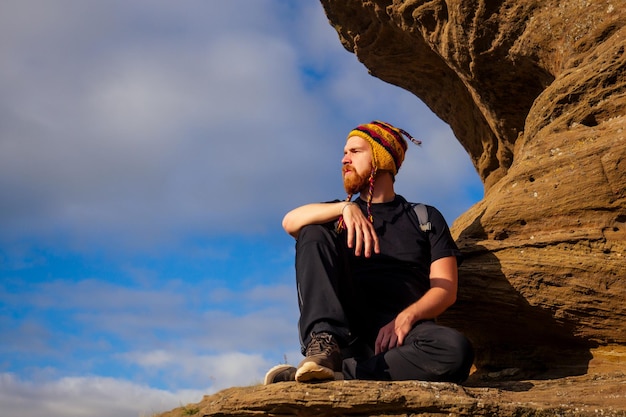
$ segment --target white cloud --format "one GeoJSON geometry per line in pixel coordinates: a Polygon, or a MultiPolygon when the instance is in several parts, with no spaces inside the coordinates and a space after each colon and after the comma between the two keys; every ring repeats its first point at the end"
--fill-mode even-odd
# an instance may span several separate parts
{"type": "MultiPolygon", "coordinates": [[[[170,352],[174,349],[183,350],[186,354],[175,354],[178,358],[204,356],[226,355],[230,352],[243,352],[256,358],[263,355],[265,361],[278,362],[286,352],[298,350],[296,290],[289,284],[255,285],[237,291],[211,282],[193,283],[172,282],[159,284],[160,288],[131,288],[98,280],[72,281],[57,280],[52,282],[5,284],[0,286],[0,299],[6,310],[18,313],[0,316],[0,323],[5,330],[0,336],[0,356],[9,358],[4,367],[24,366],[27,373],[36,372],[44,364],[62,368],[67,372],[101,372],[113,376],[122,375],[134,367],[133,363],[118,364],[115,358],[122,356],[127,352],[170,352]]],[[[250,375],[258,375],[258,368],[267,366],[268,362],[261,362],[250,375]]],[[[180,384],[190,383],[189,379],[181,378],[180,384]]]]}
{"type": "Polygon", "coordinates": [[[262,383],[264,375],[269,368],[283,362],[297,363],[302,356],[298,350],[283,351],[278,359],[269,359],[258,354],[250,354],[232,351],[214,355],[201,355],[182,350],[148,350],[130,352],[119,355],[119,360],[131,363],[143,369],[143,379],[148,381],[161,375],[167,375],[165,387],[156,387],[122,378],[91,376],[54,378],[44,372],[30,380],[24,380],[11,373],[0,373],[0,401],[4,415],[25,417],[45,415],[51,417],[89,417],[148,416],[192,403],[198,403],[202,397],[233,386],[248,386],[262,383]],[[191,386],[195,388],[180,388],[191,386]]]}
{"type": "Polygon", "coordinates": [[[149,387],[121,379],[97,377],[67,377],[50,381],[24,381],[9,373],[2,373],[0,377],[0,399],[3,415],[26,417],[48,416],[53,417],[89,417],[150,416],[155,413],[169,410],[180,406],[199,402],[210,390],[184,389],[171,391],[149,387]]]}
{"type": "MultiPolygon", "coordinates": [[[[187,12],[166,2],[133,4],[89,2],[97,5],[96,12],[87,7],[60,11],[66,3],[59,0],[56,9],[31,0],[29,9],[42,10],[34,21],[18,1],[5,8],[24,25],[9,25],[3,48],[13,67],[0,72],[0,85],[6,93],[1,100],[0,191],[12,197],[3,202],[2,215],[5,226],[0,238],[49,237],[75,248],[102,246],[149,246],[180,241],[189,232],[212,234],[271,230],[291,204],[304,202],[306,198],[334,198],[342,192],[339,182],[339,160],[344,136],[355,124],[382,117],[403,125],[429,111],[409,94],[370,76],[356,58],[343,49],[319,6],[301,6],[294,22],[277,20],[276,5],[245,3],[246,14],[233,5],[220,5],[220,10],[192,1],[187,12]],[[319,74],[307,81],[300,70],[308,68],[319,74]],[[41,37],[28,35],[33,28],[41,37]],[[254,216],[247,215],[250,207],[254,207],[254,216]]],[[[419,127],[418,135],[427,129],[434,118],[419,127]]],[[[418,168],[423,175],[429,175],[429,166],[418,168]]],[[[442,154],[431,165],[441,165],[442,154]]],[[[462,148],[456,152],[468,162],[462,148]]],[[[442,188],[427,185],[426,192],[442,188]]],[[[458,173],[456,164],[450,172],[458,173]]]]}
{"type": "Polygon", "coordinates": [[[12,26],[5,49],[16,70],[1,72],[4,111],[0,160],[3,174],[0,188],[12,197],[3,204],[4,236],[45,236],[68,232],[77,246],[104,238],[117,242],[161,240],[180,228],[187,229],[206,223],[213,228],[239,204],[229,197],[219,206],[212,204],[214,195],[246,197],[260,186],[247,184],[257,172],[272,171],[274,150],[282,146],[271,139],[284,140],[275,132],[287,118],[298,122],[298,114],[288,115],[293,109],[288,103],[301,99],[299,112],[308,107],[297,82],[294,46],[272,33],[266,9],[245,5],[250,15],[242,15],[239,7],[216,14],[213,6],[195,7],[199,15],[206,14],[201,31],[195,17],[191,25],[196,38],[166,36],[155,29],[159,23],[168,22],[185,27],[190,15],[169,12],[170,5],[149,3],[150,14],[135,16],[144,26],[129,19],[127,5],[113,3],[107,8],[100,4],[98,16],[86,10],[67,10],[67,15],[53,13],[35,29],[43,35],[39,43],[26,34],[32,23],[14,2],[4,10],[21,15],[25,26],[12,26]],[[232,19],[251,25],[242,30],[223,23],[232,19]],[[256,18],[268,25],[252,31],[256,18]],[[214,36],[214,25],[229,29],[214,36]],[[101,22],[110,20],[116,33],[101,22]],[[118,17],[116,7],[125,7],[118,17]],[[41,59],[43,65],[30,64],[41,59]],[[80,32],[81,42],[74,40],[80,32]]]}
{"type": "MultiPolygon", "coordinates": [[[[207,386],[205,394],[211,393],[230,387],[255,385],[261,383],[267,370],[278,363],[284,362],[284,359],[268,359],[259,354],[253,354],[231,351],[213,355],[202,355],[191,352],[175,350],[171,351],[157,350],[155,351],[135,351],[119,356],[125,360],[131,362],[142,368],[147,376],[153,375],[164,374],[168,376],[167,385],[179,386],[185,383],[195,386],[207,386]]],[[[288,352],[284,351],[284,357],[287,357],[288,352]]],[[[292,355],[297,351],[291,350],[292,355]]]]}

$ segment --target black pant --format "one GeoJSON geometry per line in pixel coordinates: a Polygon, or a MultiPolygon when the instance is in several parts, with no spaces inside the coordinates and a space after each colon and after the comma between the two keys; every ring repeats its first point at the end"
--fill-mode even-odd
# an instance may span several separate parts
{"type": "Polygon", "coordinates": [[[473,361],[473,351],[470,343],[459,331],[438,325],[433,321],[424,321],[415,325],[405,339],[404,344],[378,355],[373,355],[373,342],[379,328],[391,320],[386,317],[382,319],[364,323],[357,302],[358,290],[352,282],[349,254],[344,235],[336,233],[329,225],[308,225],[301,230],[296,245],[296,275],[300,313],[299,330],[303,354],[312,332],[328,332],[336,337],[344,354],[343,371],[345,379],[443,381],[459,383],[466,379],[473,361]]]}

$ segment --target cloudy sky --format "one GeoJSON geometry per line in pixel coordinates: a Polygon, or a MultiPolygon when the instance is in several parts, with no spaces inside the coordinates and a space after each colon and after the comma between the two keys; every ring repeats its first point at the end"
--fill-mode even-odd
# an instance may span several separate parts
{"type": "Polygon", "coordinates": [[[300,361],[293,266],[294,242],[279,226],[283,215],[296,205],[345,197],[338,171],[346,133],[358,124],[381,118],[423,140],[421,149],[411,144],[397,182],[397,191],[410,200],[436,205],[450,223],[482,197],[482,186],[467,156],[448,128],[413,95],[370,76],[354,55],[344,50],[317,1],[276,0],[180,1],[148,0],[3,0],[0,4],[0,338],[0,407],[4,416],[146,416],[192,402],[223,388],[261,383],[265,371],[276,363],[300,361]]]}

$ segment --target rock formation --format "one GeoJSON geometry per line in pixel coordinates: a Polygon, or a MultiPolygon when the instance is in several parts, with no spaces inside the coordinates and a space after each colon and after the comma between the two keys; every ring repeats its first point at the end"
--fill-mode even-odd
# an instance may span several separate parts
{"type": "Polygon", "coordinates": [[[586,373],[590,359],[611,352],[626,355],[626,78],[626,8],[621,0],[320,0],[345,49],[355,54],[374,76],[412,92],[449,125],[469,155],[485,186],[485,198],[454,222],[451,229],[466,257],[460,272],[460,294],[456,306],[440,320],[467,333],[478,351],[477,367],[487,369],[518,367],[524,370],[560,369],[566,374],[586,373]]]}
{"type": "Polygon", "coordinates": [[[265,386],[231,388],[204,398],[199,404],[189,404],[160,415],[159,417],[183,417],[187,416],[220,417],[271,416],[325,417],[352,416],[404,417],[413,416],[442,416],[555,417],[626,416],[626,393],[623,388],[626,381],[626,374],[621,374],[585,380],[586,376],[566,378],[557,383],[553,380],[544,381],[504,382],[492,387],[464,387],[448,383],[431,383],[415,381],[395,382],[351,381],[336,381],[318,384],[281,383],[265,386]]]}

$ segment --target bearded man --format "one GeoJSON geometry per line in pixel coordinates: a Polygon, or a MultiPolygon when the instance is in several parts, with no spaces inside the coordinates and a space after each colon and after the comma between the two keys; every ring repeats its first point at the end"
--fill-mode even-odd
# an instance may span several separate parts
{"type": "Polygon", "coordinates": [[[339,379],[440,381],[460,383],[467,379],[474,357],[470,342],[457,330],[438,325],[434,320],[455,302],[457,293],[458,267],[461,255],[440,212],[432,206],[426,206],[432,230],[424,231],[419,228],[413,206],[394,191],[394,182],[407,150],[405,137],[418,144],[407,132],[384,122],[374,121],[357,127],[348,134],[342,161],[343,182],[348,196],[346,200],[311,204],[299,207],[286,214],[283,220],[283,229],[296,239],[296,280],[300,313],[299,330],[303,359],[297,367],[286,364],[275,366],[265,376],[265,384],[286,381],[311,382],[339,379]]]}

